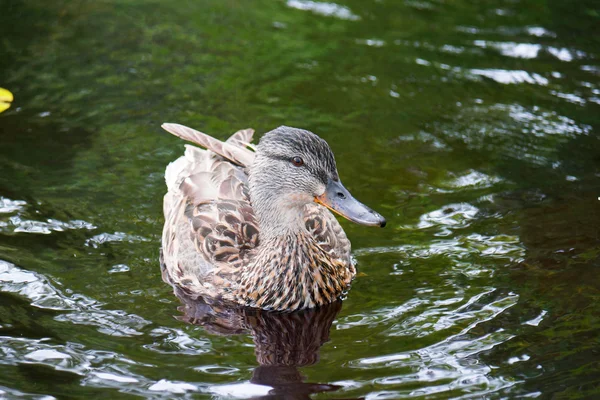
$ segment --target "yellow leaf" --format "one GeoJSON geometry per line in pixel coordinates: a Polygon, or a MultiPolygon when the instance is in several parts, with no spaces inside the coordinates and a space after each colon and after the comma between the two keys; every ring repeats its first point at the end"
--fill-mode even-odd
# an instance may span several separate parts
{"type": "Polygon", "coordinates": [[[0,101],[5,102],[12,102],[14,98],[12,93],[6,89],[0,87],[0,101]]]}
{"type": "Polygon", "coordinates": [[[12,93],[6,89],[0,88],[0,113],[4,111],[10,107],[10,103],[12,102],[14,98],[12,93]]]}

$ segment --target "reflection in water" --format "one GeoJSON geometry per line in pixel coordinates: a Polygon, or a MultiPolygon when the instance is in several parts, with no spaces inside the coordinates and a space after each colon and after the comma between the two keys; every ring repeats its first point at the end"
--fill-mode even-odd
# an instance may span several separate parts
{"type": "Polygon", "coordinates": [[[278,397],[284,395],[288,398],[298,399],[309,398],[309,394],[339,390],[341,386],[326,384],[304,382],[304,378],[297,368],[313,365],[319,361],[319,351],[322,345],[329,340],[329,334],[332,323],[342,307],[341,300],[319,308],[290,313],[271,312],[255,309],[226,307],[216,304],[209,304],[201,298],[192,299],[176,288],[175,293],[184,304],[178,309],[184,313],[179,319],[189,323],[203,326],[209,332],[222,335],[251,333],[255,344],[255,353],[258,364],[253,373],[251,383],[268,386],[272,388],[264,398],[278,397]]]}

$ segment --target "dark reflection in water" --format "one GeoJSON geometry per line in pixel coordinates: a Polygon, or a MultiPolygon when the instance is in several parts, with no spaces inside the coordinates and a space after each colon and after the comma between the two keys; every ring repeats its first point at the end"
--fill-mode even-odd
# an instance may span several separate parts
{"type": "Polygon", "coordinates": [[[332,324],[342,307],[342,302],[338,301],[323,307],[291,313],[271,312],[255,309],[229,307],[217,304],[209,304],[202,297],[192,298],[176,288],[175,293],[184,304],[178,308],[184,314],[179,319],[188,323],[202,326],[208,331],[214,334],[226,335],[248,333],[252,335],[255,346],[255,355],[259,366],[254,369],[251,383],[273,387],[268,395],[260,398],[272,398],[309,399],[311,394],[338,390],[342,386],[319,383],[304,382],[305,378],[297,368],[313,365],[319,361],[319,352],[322,345],[329,340],[329,334],[332,324]]]}

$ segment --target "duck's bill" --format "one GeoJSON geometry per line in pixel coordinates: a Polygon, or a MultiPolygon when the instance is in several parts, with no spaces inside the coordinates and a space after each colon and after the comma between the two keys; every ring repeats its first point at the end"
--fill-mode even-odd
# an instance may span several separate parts
{"type": "Polygon", "coordinates": [[[325,191],[322,195],[315,197],[315,201],[349,220],[362,225],[383,227],[387,224],[385,218],[378,213],[371,209],[354,198],[346,188],[338,181],[329,180],[325,191]]]}

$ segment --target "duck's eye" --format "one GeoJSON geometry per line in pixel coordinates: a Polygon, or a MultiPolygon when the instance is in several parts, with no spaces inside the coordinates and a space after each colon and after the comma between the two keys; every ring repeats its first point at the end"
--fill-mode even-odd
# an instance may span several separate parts
{"type": "Polygon", "coordinates": [[[297,156],[291,159],[292,164],[297,167],[304,165],[304,162],[302,158],[297,156]]]}

